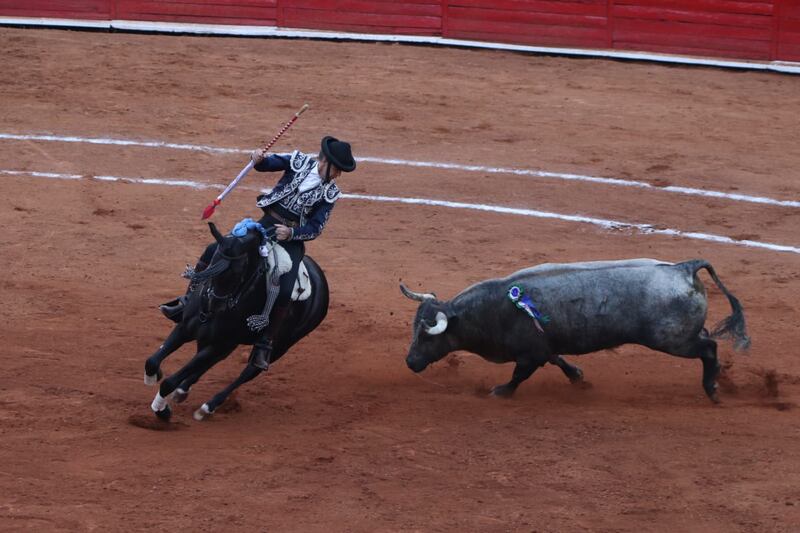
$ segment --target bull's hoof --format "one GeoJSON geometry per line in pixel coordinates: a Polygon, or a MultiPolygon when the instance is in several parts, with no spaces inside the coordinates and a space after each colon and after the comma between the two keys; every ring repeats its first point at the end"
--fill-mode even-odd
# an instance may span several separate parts
{"type": "Polygon", "coordinates": [[[154,412],[156,416],[156,417],[165,422],[169,422],[172,414],[171,408],[167,405],[165,408],[160,411],[156,411],[154,412]]]}
{"type": "Polygon", "coordinates": [[[583,384],[584,380],[584,374],[580,368],[575,367],[575,370],[568,375],[569,382],[575,385],[579,385],[583,384]]]}
{"type": "Polygon", "coordinates": [[[185,401],[188,397],[189,396],[189,392],[188,390],[184,390],[180,388],[178,388],[174,391],[173,396],[173,398],[176,403],[181,403],[185,401]]]}
{"type": "Polygon", "coordinates": [[[213,414],[214,411],[211,411],[208,405],[205,403],[193,413],[193,418],[197,421],[202,421],[207,417],[213,414]]]}
{"type": "Polygon", "coordinates": [[[491,389],[490,394],[492,396],[504,398],[511,398],[515,391],[515,387],[511,386],[507,384],[495,386],[491,389]]]}

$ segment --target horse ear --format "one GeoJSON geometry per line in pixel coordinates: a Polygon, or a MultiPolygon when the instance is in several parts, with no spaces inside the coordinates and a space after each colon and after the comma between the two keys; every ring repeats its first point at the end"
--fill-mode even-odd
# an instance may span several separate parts
{"type": "Polygon", "coordinates": [[[223,241],[223,237],[213,222],[209,222],[208,224],[212,235],[219,244],[222,244],[223,241]]]}

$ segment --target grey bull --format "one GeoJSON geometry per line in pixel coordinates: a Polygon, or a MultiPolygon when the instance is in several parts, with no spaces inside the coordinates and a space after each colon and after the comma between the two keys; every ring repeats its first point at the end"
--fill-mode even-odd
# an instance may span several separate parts
{"type": "Polygon", "coordinates": [[[562,355],[579,355],[628,344],[637,344],[680,357],[701,359],[703,367],[702,386],[712,401],[717,401],[716,382],[720,369],[715,338],[732,337],[735,349],[746,349],[750,344],[741,303],[722,283],[711,265],[705,260],[692,260],[676,264],[650,259],[541,265],[519,271],[505,278],[487,280],[469,287],[449,301],[440,301],[434,294],[413,292],[401,284],[403,295],[420,302],[413,325],[413,336],[406,363],[413,372],[420,372],[432,363],[457,350],[469,351],[495,363],[516,362],[511,381],[492,389],[493,395],[508,396],[538,368],[549,362],[560,367],[571,381],[580,381],[583,377],[581,370],[565,361],[562,355]],[[710,332],[704,327],[708,307],[705,287],[696,274],[704,268],[729,301],[733,312],[710,332]],[[516,305],[509,295],[511,287],[518,287],[533,305],[533,316],[516,305]]]}

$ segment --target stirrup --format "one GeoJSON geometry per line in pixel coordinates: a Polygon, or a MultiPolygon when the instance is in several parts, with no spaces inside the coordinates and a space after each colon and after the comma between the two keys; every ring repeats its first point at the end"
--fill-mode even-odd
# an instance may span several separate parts
{"type": "Polygon", "coordinates": [[[182,317],[182,313],[185,305],[185,295],[177,298],[159,306],[159,308],[165,317],[177,323],[181,321],[182,317]]]}

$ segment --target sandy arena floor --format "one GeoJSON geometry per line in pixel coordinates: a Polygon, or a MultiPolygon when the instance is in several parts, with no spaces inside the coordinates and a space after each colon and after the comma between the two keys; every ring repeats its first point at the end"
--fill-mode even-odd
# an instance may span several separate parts
{"type": "MultiPolygon", "coordinates": [[[[248,350],[240,349],[197,384],[188,402],[177,407],[169,432],[140,428],[155,391],[142,385],[143,362],[171,329],[155,306],[185,289],[179,274],[210,239],[198,216],[217,191],[97,180],[104,175],[228,183],[246,161],[246,156],[160,148],[0,139],[0,170],[80,174],[78,181],[0,174],[1,361],[0,391],[0,530],[384,531],[704,531],[795,531],[800,520],[800,306],[800,254],[473,210],[342,199],[323,237],[307,246],[331,281],[331,308],[326,322],[265,376],[251,383],[207,422],[193,422],[191,412],[240,373],[248,350]],[[749,355],[734,354],[729,342],[720,343],[720,356],[727,366],[718,407],[707,401],[700,384],[701,364],[630,346],[570,360],[582,367],[592,387],[575,389],[554,366],[542,369],[509,401],[487,397],[489,387],[508,380],[512,370],[460,352],[416,377],[404,366],[415,305],[399,295],[398,280],[448,299],[473,282],[539,263],[629,258],[708,259],[744,305],[753,346],[749,355]]],[[[643,189],[520,175],[363,162],[339,184],[348,193],[452,200],[589,216],[800,247],[800,209],[671,193],[659,187],[675,185],[789,200],[800,200],[798,127],[800,78],[773,74],[379,44],[156,36],[3,28],[0,32],[0,134],[52,134],[250,148],[269,139],[304,101],[313,106],[279,144],[314,151],[321,136],[330,133],[352,142],[357,156],[563,172],[643,181],[660,188],[643,189]]],[[[242,217],[258,215],[252,189],[235,191],[214,218],[225,230],[242,217]]],[[[711,299],[710,324],[728,315],[727,301],[703,274],[711,299]]],[[[163,365],[173,372],[193,354],[187,346],[163,365]]],[[[275,176],[253,174],[246,184],[269,188],[275,176]]]]}

